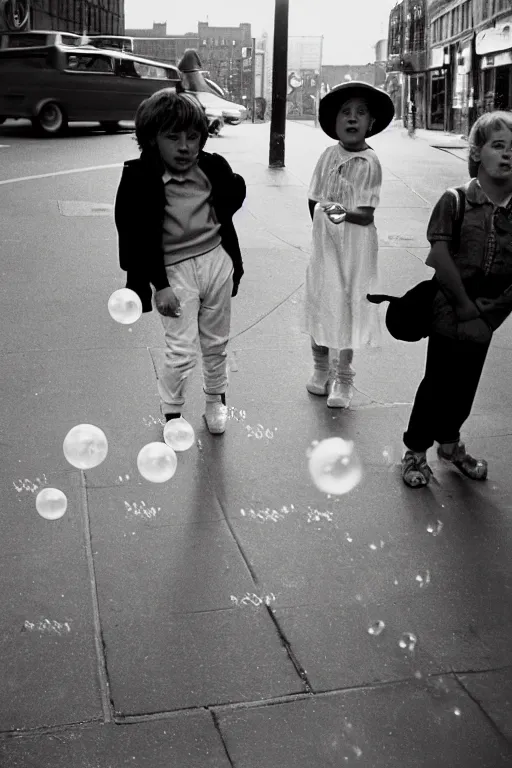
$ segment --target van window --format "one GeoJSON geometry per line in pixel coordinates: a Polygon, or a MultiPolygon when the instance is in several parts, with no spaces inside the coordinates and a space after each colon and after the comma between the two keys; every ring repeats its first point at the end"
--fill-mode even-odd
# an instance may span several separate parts
{"type": "Polygon", "coordinates": [[[167,79],[167,70],[163,68],[150,65],[143,64],[138,61],[133,62],[135,71],[138,76],[142,78],[167,79]]]}
{"type": "Polygon", "coordinates": [[[169,71],[165,68],[147,64],[137,61],[126,59],[119,61],[119,73],[126,77],[130,77],[146,79],[162,79],[166,80],[170,78],[174,80],[173,70],[169,71]]]}
{"type": "Polygon", "coordinates": [[[35,47],[44,45],[46,41],[46,34],[37,33],[37,32],[35,33],[29,33],[9,35],[5,35],[5,47],[14,48],[35,47]]]}
{"type": "Polygon", "coordinates": [[[114,69],[113,60],[109,57],[93,54],[78,53],[76,54],[67,54],[67,58],[66,69],[71,71],[82,72],[113,73],[114,69]]]}

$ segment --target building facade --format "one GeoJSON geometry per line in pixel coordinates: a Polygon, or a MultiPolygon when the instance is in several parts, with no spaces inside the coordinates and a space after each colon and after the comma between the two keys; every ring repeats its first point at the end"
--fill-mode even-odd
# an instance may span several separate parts
{"type": "Polygon", "coordinates": [[[428,49],[427,26],[427,11],[426,0],[403,0],[396,4],[390,13],[388,35],[388,53],[385,89],[393,100],[396,118],[402,118],[406,124],[412,118],[414,108],[416,126],[425,128],[427,120],[427,65],[428,49]]]}
{"type": "Polygon", "coordinates": [[[126,29],[125,34],[134,38],[134,53],[144,57],[161,61],[174,65],[178,64],[184,53],[189,48],[198,48],[199,40],[197,33],[190,32],[183,35],[173,36],[167,34],[167,23],[154,23],[152,28],[148,29],[126,29]]]}
{"type": "Polygon", "coordinates": [[[428,0],[429,46],[429,72],[430,118],[428,127],[468,134],[473,123],[481,113],[495,109],[512,109],[512,0],[428,0]]]}
{"type": "Polygon", "coordinates": [[[209,74],[210,78],[223,88],[228,98],[237,103],[251,106],[254,86],[253,55],[253,49],[254,43],[251,32],[251,25],[247,23],[242,23],[237,27],[212,27],[206,22],[198,22],[198,52],[204,68],[209,74]]]}
{"type": "Polygon", "coordinates": [[[101,34],[124,35],[124,0],[24,0],[19,2],[13,1],[6,4],[0,4],[0,29],[23,30],[55,30],[80,34],[85,30],[91,34],[101,34]]]}

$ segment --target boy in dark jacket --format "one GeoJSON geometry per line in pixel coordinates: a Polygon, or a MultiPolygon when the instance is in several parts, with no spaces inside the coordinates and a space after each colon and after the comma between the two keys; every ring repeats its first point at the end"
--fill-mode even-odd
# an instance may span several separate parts
{"type": "Polygon", "coordinates": [[[144,311],[152,311],[152,286],[154,290],[154,303],[161,316],[167,346],[165,364],[158,381],[162,412],[167,421],[180,416],[184,405],[186,380],[195,366],[198,340],[202,351],[203,379],[206,402],[205,418],[210,432],[217,435],[224,432],[227,419],[225,396],[227,385],[227,345],[230,329],[231,297],[236,295],[243,272],[242,258],[231,216],[242,206],[246,193],[245,183],[242,177],[234,173],[224,157],[202,151],[208,135],[208,122],[202,106],[192,95],[165,89],[152,95],[139,106],[135,119],[135,130],[141,157],[125,163],[115,203],[115,221],[118,232],[120,265],[127,273],[126,287],[135,291],[141,299],[144,311]]]}

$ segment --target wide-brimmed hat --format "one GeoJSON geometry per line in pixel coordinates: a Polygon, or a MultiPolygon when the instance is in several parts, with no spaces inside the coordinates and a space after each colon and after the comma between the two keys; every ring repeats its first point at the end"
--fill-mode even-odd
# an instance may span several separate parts
{"type": "Polygon", "coordinates": [[[321,99],[319,106],[319,123],[324,132],[333,139],[338,140],[336,132],[336,119],[342,104],[350,98],[361,97],[367,101],[374,123],[367,136],[374,135],[384,130],[394,117],[394,105],[389,95],[384,91],[368,83],[361,81],[348,81],[336,86],[321,99]]]}

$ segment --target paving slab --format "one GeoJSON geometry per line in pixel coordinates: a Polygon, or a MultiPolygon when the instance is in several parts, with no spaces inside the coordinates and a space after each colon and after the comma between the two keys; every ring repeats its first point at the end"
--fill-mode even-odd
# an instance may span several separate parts
{"type": "Polygon", "coordinates": [[[106,623],[104,631],[111,690],[116,716],[170,711],[243,701],[256,701],[303,692],[304,686],[287,654],[264,601],[246,601],[228,609],[169,615],[162,597],[159,601],[147,600],[146,610],[141,613],[119,613],[114,623],[106,623]]]}
{"type": "Polygon", "coordinates": [[[103,716],[99,688],[89,573],[84,544],[81,490],[77,471],[51,475],[51,485],[62,490],[68,498],[68,509],[61,519],[53,521],[44,520],[36,511],[35,497],[39,489],[49,486],[48,478],[12,478],[3,472],[4,499],[0,545],[0,581],[2,585],[2,631],[0,635],[0,676],[4,693],[0,698],[0,731],[31,728],[99,719],[103,716]]]}
{"type": "Polygon", "coordinates": [[[166,719],[119,725],[113,724],[101,724],[43,734],[0,740],[0,765],[12,768],[102,768],[125,768],[135,765],[139,768],[168,768],[173,765],[182,768],[230,768],[230,763],[211,715],[204,710],[167,717],[166,719]]]}
{"type": "Polygon", "coordinates": [[[230,758],[238,768],[257,768],[274,765],[308,768],[312,766],[366,766],[373,768],[431,768],[435,764],[446,768],[503,768],[511,764],[512,748],[494,729],[480,709],[453,680],[445,678],[442,689],[420,685],[420,681],[338,693],[290,703],[232,711],[224,710],[216,712],[230,758]]]}
{"type": "Polygon", "coordinates": [[[5,392],[1,425],[12,449],[4,457],[4,469],[36,473],[62,470],[69,466],[62,453],[62,442],[69,429],[80,423],[91,423],[103,429],[109,441],[109,453],[104,463],[94,470],[92,475],[98,483],[103,478],[116,477],[123,467],[124,458],[138,452],[138,441],[129,442],[131,429],[148,431],[141,420],[151,414],[158,402],[150,356],[146,348],[137,348],[130,351],[119,349],[84,350],[79,354],[70,350],[41,351],[9,356],[9,366],[2,366],[1,384],[5,392]]]}
{"type": "Polygon", "coordinates": [[[471,696],[483,709],[507,739],[512,743],[512,667],[507,667],[502,669],[458,676],[459,680],[471,696]]]}

